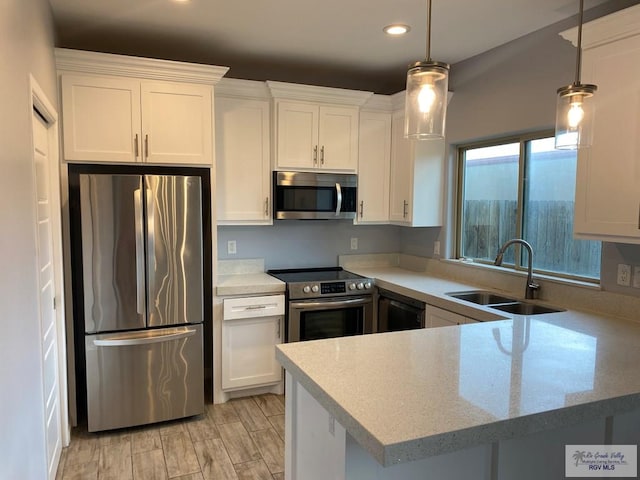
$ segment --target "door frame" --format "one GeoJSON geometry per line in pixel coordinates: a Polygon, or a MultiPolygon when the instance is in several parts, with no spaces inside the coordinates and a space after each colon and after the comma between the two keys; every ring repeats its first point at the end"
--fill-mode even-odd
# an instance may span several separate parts
{"type": "MultiPolygon", "coordinates": [[[[56,333],[58,350],[58,376],[59,382],[62,446],[67,447],[70,442],[70,427],[68,409],[67,371],[65,301],[62,236],[60,165],[58,112],[31,73],[29,77],[30,89],[30,116],[36,110],[47,124],[50,150],[49,186],[51,198],[51,223],[53,275],[55,296],[56,333]]],[[[31,162],[35,160],[32,155],[31,162]]]]}

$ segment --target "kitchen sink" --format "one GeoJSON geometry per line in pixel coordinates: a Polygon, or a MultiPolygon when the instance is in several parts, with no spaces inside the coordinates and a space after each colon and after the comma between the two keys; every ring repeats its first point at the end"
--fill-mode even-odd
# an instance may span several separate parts
{"type": "Polygon", "coordinates": [[[491,308],[518,315],[531,315],[562,312],[566,310],[531,303],[523,302],[515,302],[513,303],[508,303],[496,305],[492,305],[491,308]]]}
{"type": "Polygon", "coordinates": [[[532,315],[562,312],[566,310],[546,306],[538,304],[520,301],[514,298],[509,297],[496,294],[490,291],[479,290],[475,291],[450,292],[445,295],[461,300],[489,307],[498,310],[513,314],[522,315],[532,315]]]}
{"type": "Polygon", "coordinates": [[[461,292],[452,292],[445,294],[457,299],[481,305],[487,305],[491,306],[494,305],[518,302],[516,299],[496,294],[489,291],[465,291],[461,292]]]}

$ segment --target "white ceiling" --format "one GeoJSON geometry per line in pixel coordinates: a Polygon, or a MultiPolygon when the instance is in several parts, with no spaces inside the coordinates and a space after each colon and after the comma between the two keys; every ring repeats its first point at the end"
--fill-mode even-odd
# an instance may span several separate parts
{"type": "MultiPolygon", "coordinates": [[[[190,0],[182,3],[171,0],[51,0],[59,46],[231,66],[228,76],[261,80],[268,79],[340,86],[361,85],[365,89],[386,93],[401,89],[407,64],[424,59],[426,47],[426,0],[190,0]],[[383,26],[397,22],[411,25],[411,32],[400,39],[383,34],[383,26]]],[[[576,14],[579,0],[433,0],[432,59],[453,64],[576,14]]],[[[586,9],[606,2],[606,0],[585,0],[586,9]]]]}

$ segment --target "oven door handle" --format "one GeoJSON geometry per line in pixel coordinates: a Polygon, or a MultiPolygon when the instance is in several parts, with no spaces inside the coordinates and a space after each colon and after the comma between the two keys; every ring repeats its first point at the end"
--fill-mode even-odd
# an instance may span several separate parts
{"type": "Polygon", "coordinates": [[[311,310],[334,309],[352,306],[364,305],[372,303],[371,298],[358,298],[340,301],[336,301],[304,302],[300,302],[290,301],[289,304],[290,308],[305,310],[311,310]]]}

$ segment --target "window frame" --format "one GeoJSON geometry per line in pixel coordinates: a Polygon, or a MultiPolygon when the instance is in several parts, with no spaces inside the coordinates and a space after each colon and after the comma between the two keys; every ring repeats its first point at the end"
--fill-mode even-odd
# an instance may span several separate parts
{"type": "MultiPolygon", "coordinates": [[[[516,225],[515,238],[523,238],[525,206],[525,180],[527,156],[527,143],[532,141],[551,137],[555,134],[554,130],[542,130],[534,132],[506,136],[461,144],[456,145],[456,166],[457,170],[456,183],[455,234],[455,258],[462,259],[462,223],[464,203],[465,168],[464,161],[465,152],[471,149],[496,146],[512,143],[519,143],[517,199],[516,225]]],[[[597,285],[601,284],[601,272],[597,278],[534,268],[533,272],[537,274],[560,280],[567,280],[583,282],[597,285]]],[[[514,264],[505,261],[501,267],[524,272],[528,271],[528,263],[527,254],[521,244],[514,244],[514,264]]],[[[474,264],[493,265],[493,262],[487,260],[473,258],[474,264]]]]}

